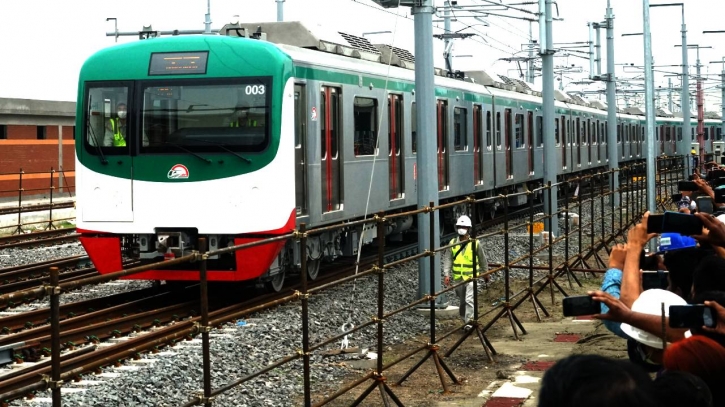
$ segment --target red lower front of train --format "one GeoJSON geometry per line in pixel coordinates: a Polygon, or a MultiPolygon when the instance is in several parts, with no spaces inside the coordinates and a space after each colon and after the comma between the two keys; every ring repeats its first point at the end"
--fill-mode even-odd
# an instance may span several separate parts
{"type": "MultiPolygon", "coordinates": [[[[207,275],[209,281],[244,281],[257,279],[265,273],[285,245],[286,241],[278,241],[234,252],[234,260],[235,268],[219,270],[213,269],[213,262],[209,261],[207,275]]],[[[109,274],[122,269],[122,259],[121,236],[103,232],[78,229],[77,232],[81,234],[80,241],[94,265],[100,274],[109,274]]],[[[198,262],[195,269],[189,270],[175,268],[150,270],[122,278],[124,279],[141,280],[199,281],[198,262]]],[[[237,245],[250,243],[293,232],[296,220],[294,209],[284,227],[274,230],[262,231],[234,236],[232,244],[237,245]]]]}

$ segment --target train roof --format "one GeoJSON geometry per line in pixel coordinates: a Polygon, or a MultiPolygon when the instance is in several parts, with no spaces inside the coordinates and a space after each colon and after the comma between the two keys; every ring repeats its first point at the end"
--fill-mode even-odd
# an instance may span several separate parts
{"type": "MultiPolygon", "coordinates": [[[[312,66],[320,66],[357,73],[363,72],[382,77],[415,83],[415,56],[410,51],[387,44],[373,44],[366,38],[343,32],[332,30],[319,24],[310,24],[299,21],[286,21],[284,22],[257,22],[225,25],[219,32],[224,35],[256,38],[274,43],[291,57],[295,62],[312,66]]],[[[541,104],[541,89],[535,85],[515,78],[511,78],[488,71],[449,72],[441,68],[435,68],[436,85],[461,91],[506,98],[517,101],[541,104]]],[[[604,102],[587,100],[575,94],[555,90],[555,106],[559,108],[572,109],[591,116],[600,116],[606,114],[608,107],[604,102]]],[[[624,109],[617,108],[618,116],[633,120],[644,120],[644,108],[636,107],[624,109]]],[[[677,121],[678,115],[663,109],[658,109],[656,113],[657,120],[677,121]]],[[[716,119],[721,118],[707,113],[705,119],[716,119]]]]}

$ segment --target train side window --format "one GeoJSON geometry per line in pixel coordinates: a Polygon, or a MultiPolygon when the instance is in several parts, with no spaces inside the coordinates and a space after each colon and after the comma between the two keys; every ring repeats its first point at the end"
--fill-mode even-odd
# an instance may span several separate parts
{"type": "Polygon", "coordinates": [[[495,131],[496,135],[496,146],[499,150],[501,147],[501,112],[496,112],[496,127],[495,131]]]}
{"type": "Polygon", "coordinates": [[[467,110],[464,108],[455,107],[454,110],[454,151],[467,151],[468,147],[467,140],[467,110]]]}
{"type": "Polygon", "coordinates": [[[411,141],[412,153],[415,154],[417,150],[416,135],[417,137],[417,115],[416,102],[412,102],[411,107],[411,141]]]}
{"type": "Polygon", "coordinates": [[[353,109],[354,121],[354,148],[355,156],[364,156],[375,155],[377,150],[377,114],[378,102],[375,98],[355,97],[353,109]]]}
{"type": "Polygon", "coordinates": [[[489,109],[489,111],[486,111],[486,146],[488,150],[492,150],[492,113],[489,109]]]}
{"type": "Polygon", "coordinates": [[[600,140],[600,129],[599,120],[596,120],[596,121],[592,123],[593,128],[592,129],[592,144],[598,144],[600,140]]]}
{"type": "Polygon", "coordinates": [[[524,123],[523,114],[515,114],[515,125],[514,129],[515,137],[515,148],[525,148],[524,131],[524,123]]]}
{"type": "MultiPolygon", "coordinates": [[[[537,146],[543,146],[543,117],[541,116],[537,116],[536,119],[536,128],[537,146]]],[[[557,138],[558,140],[558,135],[557,138]]]]}
{"type": "MultiPolygon", "coordinates": [[[[722,139],[722,129],[719,127],[715,129],[715,137],[716,141],[721,141],[722,139]]],[[[2,135],[0,132],[0,137],[1,139],[2,135]]]]}
{"type": "Polygon", "coordinates": [[[695,136],[694,127],[690,127],[691,129],[691,140],[693,141],[695,140],[695,136]]]}
{"type": "Polygon", "coordinates": [[[677,141],[682,141],[682,129],[681,127],[677,127],[676,129],[676,133],[677,141]]]}
{"type": "Polygon", "coordinates": [[[301,84],[295,84],[294,101],[295,99],[295,131],[294,135],[295,139],[295,148],[300,148],[306,136],[306,124],[307,113],[305,91],[305,85],[301,84]]]}
{"type": "Polygon", "coordinates": [[[622,125],[620,122],[617,126],[617,143],[619,144],[621,143],[622,133],[622,125]]]}
{"type": "Polygon", "coordinates": [[[560,140],[559,123],[559,119],[557,118],[556,117],[554,121],[555,127],[555,136],[556,146],[559,146],[560,144],[560,140]]]}

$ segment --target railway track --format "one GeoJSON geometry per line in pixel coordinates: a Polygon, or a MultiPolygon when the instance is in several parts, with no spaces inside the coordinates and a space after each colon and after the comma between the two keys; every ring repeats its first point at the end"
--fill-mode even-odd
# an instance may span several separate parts
{"type": "Polygon", "coordinates": [[[21,213],[36,212],[41,212],[48,211],[52,208],[53,209],[60,209],[71,208],[75,207],[75,202],[71,201],[63,202],[33,205],[24,206],[20,206],[0,208],[0,215],[4,215],[21,213]]]}
{"type": "Polygon", "coordinates": [[[97,273],[95,268],[77,268],[91,263],[87,256],[79,255],[44,261],[27,265],[13,266],[0,269],[0,294],[8,293],[35,287],[48,283],[49,269],[52,267],[57,267],[61,269],[67,269],[61,275],[61,281],[69,281],[93,275],[97,273]],[[67,270],[70,268],[74,270],[67,270]]]}
{"type": "Polygon", "coordinates": [[[0,249],[14,248],[32,246],[36,246],[66,242],[72,242],[76,241],[80,235],[74,232],[77,230],[74,228],[62,228],[64,229],[59,229],[36,232],[25,234],[0,237],[0,249]]]}

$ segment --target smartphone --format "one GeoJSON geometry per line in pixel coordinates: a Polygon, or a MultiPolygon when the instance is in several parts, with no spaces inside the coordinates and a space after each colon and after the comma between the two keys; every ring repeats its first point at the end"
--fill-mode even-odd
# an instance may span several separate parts
{"type": "Polygon", "coordinates": [[[563,316],[578,316],[600,314],[601,312],[601,307],[599,302],[593,300],[592,297],[586,295],[584,296],[573,296],[564,298],[562,302],[563,306],[563,316]]]}
{"type": "Polygon", "coordinates": [[[660,214],[650,214],[648,218],[647,225],[647,233],[662,233],[662,229],[664,217],[664,215],[660,214]]]}
{"type": "Polygon", "coordinates": [[[713,317],[713,313],[711,309],[703,304],[695,304],[691,305],[669,306],[669,326],[673,328],[689,328],[706,326],[709,327],[716,327],[716,321],[713,317]]]}
{"type": "Polygon", "coordinates": [[[651,271],[647,270],[643,270],[641,275],[642,279],[642,286],[643,290],[658,289],[667,289],[669,284],[668,279],[668,271],[660,270],[655,270],[651,271]]]}
{"type": "Polygon", "coordinates": [[[672,194],[671,197],[673,203],[676,204],[681,200],[682,200],[682,194],[680,193],[676,193],[678,194],[672,194]]]}
{"type": "Polygon", "coordinates": [[[715,198],[715,203],[725,203],[725,188],[716,188],[715,190],[714,188],[715,198]]]}
{"type": "Polygon", "coordinates": [[[702,221],[694,215],[668,211],[664,215],[662,226],[662,233],[678,233],[682,235],[688,236],[701,234],[703,226],[702,221]]]}
{"type": "Polygon", "coordinates": [[[721,170],[717,169],[719,170],[712,170],[708,172],[707,176],[707,180],[715,180],[722,177],[725,177],[725,170],[721,170]]]}
{"type": "Polygon", "coordinates": [[[678,190],[681,191],[698,191],[699,189],[697,185],[694,181],[679,181],[678,184],[678,190]]]}
{"type": "Polygon", "coordinates": [[[697,209],[699,212],[712,214],[714,210],[712,198],[708,196],[701,196],[696,198],[697,209]]]}

